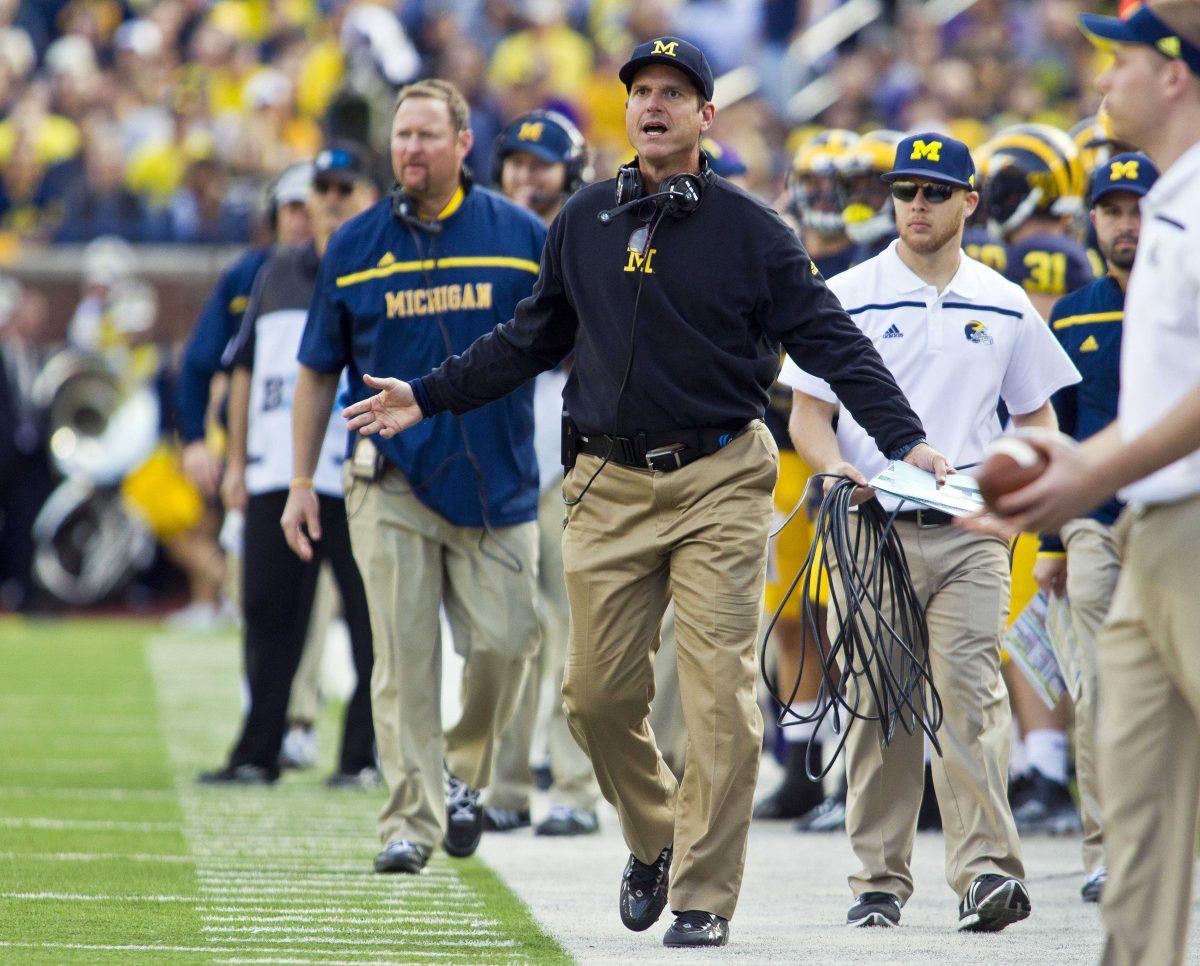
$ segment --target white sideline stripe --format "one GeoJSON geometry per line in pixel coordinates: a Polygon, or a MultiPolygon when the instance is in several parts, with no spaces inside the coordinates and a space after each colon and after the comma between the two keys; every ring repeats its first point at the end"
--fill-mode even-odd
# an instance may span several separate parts
{"type": "MultiPolygon", "coordinates": [[[[120,944],[82,944],[47,942],[43,943],[8,941],[0,940],[0,947],[7,948],[91,950],[95,951],[225,953],[247,955],[253,952],[237,947],[146,945],[120,944]]],[[[271,962],[329,962],[324,955],[328,953],[346,953],[346,950],[321,950],[297,949],[264,951],[264,954],[289,953],[321,956],[319,960],[261,960],[249,959],[229,960],[233,962],[252,962],[256,961],[271,962]]],[[[458,953],[430,951],[406,951],[402,954],[409,957],[432,958],[455,957],[458,953]]],[[[360,950],[364,955],[396,955],[394,950],[380,949],[376,950],[360,950]]],[[[359,964],[363,960],[353,960],[359,964]]]]}
{"type": "MultiPolygon", "coordinates": [[[[254,938],[254,942],[263,944],[316,943],[351,946],[366,946],[377,945],[382,941],[378,939],[333,938],[316,936],[310,937],[287,937],[277,939],[265,936],[254,938]]],[[[420,944],[434,947],[457,948],[485,948],[492,949],[511,948],[517,945],[516,940],[468,939],[455,940],[439,939],[420,944]]],[[[404,955],[413,955],[407,949],[404,955]]],[[[461,935],[450,931],[449,935],[461,935]]],[[[342,949],[343,953],[350,951],[342,949]]]]}
{"type": "Polygon", "coordinates": [[[12,828],[30,828],[60,830],[149,831],[181,831],[181,823],[159,822],[130,822],[103,820],[65,820],[42,817],[29,817],[25,818],[0,818],[0,826],[12,828]]]}
{"type": "MultiPolygon", "coordinates": [[[[347,907],[333,906],[299,906],[281,909],[276,905],[197,905],[197,912],[220,914],[224,920],[230,915],[242,913],[253,914],[253,921],[261,921],[263,917],[279,912],[304,912],[308,918],[314,915],[346,915],[347,907]]],[[[355,908],[355,912],[369,911],[394,916],[422,914],[427,917],[432,912],[439,916],[462,915],[485,915],[487,911],[482,903],[449,905],[429,903],[421,903],[419,909],[413,909],[412,904],[376,903],[364,908],[355,908]]]]}
{"type": "MultiPolygon", "coordinates": [[[[207,925],[203,927],[205,933],[223,933],[243,935],[290,934],[295,938],[304,937],[329,936],[338,937],[350,934],[361,934],[362,930],[349,926],[310,926],[298,930],[292,925],[266,926],[238,925],[207,925]]],[[[400,925],[395,928],[388,928],[388,924],[378,924],[373,932],[380,933],[394,934],[395,938],[416,937],[454,937],[463,935],[462,930],[456,929],[421,929],[400,925]]],[[[472,934],[487,936],[499,936],[497,932],[488,928],[474,929],[472,934]]],[[[392,938],[391,934],[386,937],[382,935],[378,938],[392,938]]]]}
{"type": "MultiPolygon", "coordinates": [[[[305,923],[311,921],[311,914],[256,915],[202,914],[200,918],[205,922],[226,923],[283,923],[294,922],[305,923]]],[[[500,921],[493,919],[480,917],[471,913],[439,912],[437,918],[441,920],[460,922],[465,925],[485,927],[500,926],[500,921]]],[[[380,920],[376,917],[330,915],[326,912],[326,917],[331,922],[349,925],[380,925],[380,920]]],[[[388,912],[389,920],[426,922],[430,919],[427,911],[388,912]]]]}
{"type": "Polygon", "coordinates": [[[0,898],[6,899],[68,901],[145,902],[194,902],[197,897],[193,895],[128,895],[40,892],[2,892],[0,898]]]}
{"type": "Polygon", "coordinates": [[[398,897],[404,895],[428,895],[465,896],[472,894],[467,888],[438,887],[424,889],[408,887],[401,890],[389,889],[385,887],[365,887],[361,888],[325,886],[284,886],[280,885],[248,886],[211,885],[206,883],[201,883],[199,889],[204,896],[228,896],[321,895],[375,897],[398,897]]]}
{"type": "MultiPolygon", "coordinates": [[[[202,867],[197,870],[200,875],[208,877],[233,877],[251,879],[272,879],[288,873],[290,869],[279,870],[257,867],[241,869],[233,868],[214,868],[202,867]]],[[[383,877],[364,866],[349,866],[345,869],[353,874],[348,875],[341,870],[320,869],[309,866],[298,866],[297,868],[306,869],[305,876],[345,880],[349,878],[359,878],[372,881],[383,881],[383,877]]],[[[435,878],[458,879],[457,875],[449,870],[432,870],[426,869],[417,879],[435,878]]]]}
{"type": "Polygon", "coordinates": [[[80,788],[41,788],[33,786],[9,786],[0,788],[0,797],[27,798],[47,798],[77,800],[103,799],[108,800],[152,800],[175,801],[177,796],[172,790],[152,789],[131,789],[109,788],[84,789],[80,788]]]}
{"type": "Polygon", "coordinates": [[[118,861],[157,862],[175,864],[195,864],[197,860],[193,856],[149,853],[76,853],[70,852],[42,853],[0,852],[0,858],[14,860],[69,861],[77,862],[118,861]]]}
{"type": "MultiPolygon", "coordinates": [[[[50,901],[154,902],[164,903],[173,902],[198,903],[198,908],[216,911],[231,907],[218,903],[205,903],[206,897],[190,895],[125,895],[36,892],[2,892],[0,899],[50,901]]],[[[464,911],[484,908],[482,902],[472,903],[441,903],[434,901],[406,902],[394,896],[383,896],[369,903],[362,903],[365,907],[385,909],[394,908],[403,910],[417,904],[431,912],[439,911],[441,905],[453,910],[464,911]]],[[[307,907],[312,902],[308,899],[281,899],[268,906],[255,906],[269,911],[282,905],[307,907]]],[[[250,907],[233,905],[239,911],[250,911],[250,907]]],[[[344,908],[322,907],[344,912],[344,908]]],[[[228,900],[234,903],[238,900],[228,900]]]]}

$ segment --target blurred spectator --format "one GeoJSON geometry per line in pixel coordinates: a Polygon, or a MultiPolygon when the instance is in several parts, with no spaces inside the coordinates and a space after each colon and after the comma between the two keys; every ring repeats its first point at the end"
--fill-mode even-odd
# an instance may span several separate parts
{"type": "Polygon", "coordinates": [[[135,241],[154,241],[162,234],[151,225],[142,201],[127,188],[124,182],[124,167],[118,132],[110,122],[97,115],[87,125],[83,156],[83,178],[71,184],[64,200],[62,221],[55,233],[58,242],[83,242],[106,235],[115,235],[135,241]]]}
{"type": "Polygon", "coordinates": [[[229,179],[225,169],[214,160],[201,158],[193,162],[189,166],[182,185],[169,204],[169,236],[172,241],[215,244],[231,244],[245,241],[251,235],[252,211],[248,205],[229,194],[229,179]]]}

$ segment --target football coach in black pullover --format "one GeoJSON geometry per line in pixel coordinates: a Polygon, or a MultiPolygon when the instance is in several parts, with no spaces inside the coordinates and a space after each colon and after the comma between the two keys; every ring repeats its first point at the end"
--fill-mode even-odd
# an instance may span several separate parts
{"type": "Polygon", "coordinates": [[[783,346],[801,367],[827,380],[884,453],[944,476],[946,460],[925,442],[922,425],[878,355],[824,284],[797,237],[773,211],[709,170],[698,141],[714,120],[712,72],[700,50],[680,39],[665,36],[637,47],[619,74],[627,89],[626,126],[637,155],[615,178],[580,189],[551,225],[534,293],[519,304],[514,318],[413,383],[365,376],[379,393],[344,410],[352,430],[389,437],[444,409],[459,414],[497,399],[576,352],[564,395],[565,526],[563,552],[571,614],[571,640],[563,692],[571,730],[593,764],[602,793],[616,806],[631,855],[621,883],[620,912],[626,927],[645,930],[659,918],[668,898],[676,919],[663,940],[669,946],[724,945],[741,883],[763,725],[755,699],[755,654],[778,453],[762,419],[783,346]],[[673,597],[677,616],[679,679],[689,742],[685,774],[678,784],[661,759],[645,719],[653,690],[652,660],[664,608],[673,597]]]}

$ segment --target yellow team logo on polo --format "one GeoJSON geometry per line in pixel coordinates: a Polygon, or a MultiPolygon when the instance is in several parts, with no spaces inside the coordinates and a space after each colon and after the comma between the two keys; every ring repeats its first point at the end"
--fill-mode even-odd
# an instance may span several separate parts
{"type": "Polygon", "coordinates": [[[676,50],[679,41],[673,41],[666,43],[660,40],[655,40],[651,55],[658,55],[660,54],[672,57],[677,57],[676,50]]]}
{"type": "Polygon", "coordinates": [[[539,142],[542,138],[544,126],[544,122],[526,122],[521,125],[517,136],[518,140],[539,142]]]}
{"type": "Polygon", "coordinates": [[[1125,179],[1136,180],[1139,176],[1139,160],[1129,160],[1127,161],[1115,161],[1110,163],[1110,181],[1116,181],[1125,179]]]}
{"type": "Polygon", "coordinates": [[[926,159],[935,163],[940,162],[940,151],[944,143],[936,140],[927,143],[923,140],[916,140],[913,145],[912,151],[910,155],[910,160],[915,160],[926,159]]]}

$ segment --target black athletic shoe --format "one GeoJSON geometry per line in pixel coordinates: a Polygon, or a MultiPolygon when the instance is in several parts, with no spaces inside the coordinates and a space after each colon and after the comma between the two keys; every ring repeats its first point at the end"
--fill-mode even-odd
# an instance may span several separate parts
{"type": "Polygon", "coordinates": [[[220,785],[263,786],[273,785],[278,779],[278,773],[254,764],[243,764],[235,766],[230,765],[220,769],[200,773],[197,777],[197,782],[201,784],[220,785]]]}
{"type": "Polygon", "coordinates": [[[1029,772],[1023,772],[1018,775],[1010,777],[1007,791],[1007,795],[1010,806],[1014,811],[1022,806],[1029,796],[1032,780],[1029,772]]]}
{"type": "Polygon", "coordinates": [[[447,811],[447,828],[443,842],[444,849],[451,856],[461,858],[468,857],[476,851],[483,832],[484,816],[480,801],[480,793],[446,771],[445,776],[447,811]]]}
{"type": "Polygon", "coordinates": [[[631,931],[645,931],[658,920],[666,905],[667,899],[671,851],[670,847],[664,849],[653,864],[644,864],[631,854],[622,877],[619,904],[622,923],[631,931]]]}
{"type": "Polygon", "coordinates": [[[855,927],[894,927],[900,925],[901,911],[901,902],[895,894],[879,891],[869,891],[859,895],[848,911],[847,916],[847,925],[855,927]]]}
{"type": "Polygon", "coordinates": [[[1082,900],[1086,903],[1100,903],[1107,876],[1106,866],[1100,865],[1086,879],[1081,889],[1082,900]]]}
{"type": "MultiPolygon", "coordinates": [[[[806,761],[809,754],[810,743],[788,743],[784,778],[774,792],[756,804],[752,816],[757,819],[776,820],[800,818],[821,804],[823,796],[821,783],[809,778],[806,771],[806,761]]],[[[815,761],[820,762],[820,753],[814,750],[815,761]]]]}
{"type": "Polygon", "coordinates": [[[428,860],[429,854],[427,850],[407,839],[392,840],[374,859],[374,868],[377,873],[399,873],[416,874],[421,872],[428,860]]]}
{"type": "Polygon", "coordinates": [[[673,923],[664,936],[663,945],[669,947],[717,947],[726,945],[729,935],[728,920],[711,913],[698,910],[690,910],[678,914],[673,923]]]}
{"type": "Polygon", "coordinates": [[[940,831],[943,827],[940,811],[933,782],[931,765],[926,763],[925,768],[924,789],[921,807],[919,811],[917,827],[918,831],[940,831]]]}
{"type": "Polygon", "coordinates": [[[1012,924],[1028,917],[1031,912],[1031,902],[1028,892],[1020,881],[1014,878],[997,874],[985,874],[977,877],[971,884],[959,907],[959,931],[997,932],[1012,924]]]}
{"type": "Polygon", "coordinates": [[[554,804],[548,817],[535,828],[535,836],[554,836],[558,837],[575,836],[597,833],[599,829],[597,815],[595,811],[554,804]]]}
{"type": "Polygon", "coordinates": [[[531,818],[529,809],[520,810],[485,807],[483,811],[483,831],[506,832],[531,827],[531,818]]]}
{"type": "Polygon", "coordinates": [[[1018,831],[1023,835],[1041,834],[1046,835],[1065,835],[1078,833],[1082,827],[1079,815],[1066,784],[1054,781],[1034,769],[1030,774],[1024,799],[1014,810],[1013,815],[1018,831]]]}

